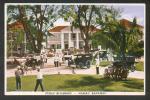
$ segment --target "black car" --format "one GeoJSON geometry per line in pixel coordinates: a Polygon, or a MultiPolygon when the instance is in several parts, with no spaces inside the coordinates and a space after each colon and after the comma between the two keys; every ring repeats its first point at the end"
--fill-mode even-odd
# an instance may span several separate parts
{"type": "MultiPolygon", "coordinates": [[[[132,71],[135,71],[135,62],[136,64],[135,57],[133,56],[127,56],[125,58],[126,60],[126,64],[125,64],[127,68],[132,71]]],[[[116,66],[123,66],[124,64],[122,61],[123,61],[123,57],[114,57],[114,60],[113,65],[116,66]]]]}
{"type": "Polygon", "coordinates": [[[90,68],[92,58],[92,54],[78,54],[73,56],[77,57],[74,59],[74,64],[75,62],[76,67],[85,68],[90,68]]]}

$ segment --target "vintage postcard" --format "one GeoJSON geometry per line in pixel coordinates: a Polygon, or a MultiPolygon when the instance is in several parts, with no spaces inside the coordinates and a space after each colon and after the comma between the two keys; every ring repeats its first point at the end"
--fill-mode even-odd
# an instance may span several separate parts
{"type": "Polygon", "coordinates": [[[5,95],[100,95],[145,95],[145,27],[146,23],[145,16],[145,3],[133,4],[120,3],[85,3],[76,3],[72,4],[68,3],[52,3],[5,3],[5,75],[5,95]]]}

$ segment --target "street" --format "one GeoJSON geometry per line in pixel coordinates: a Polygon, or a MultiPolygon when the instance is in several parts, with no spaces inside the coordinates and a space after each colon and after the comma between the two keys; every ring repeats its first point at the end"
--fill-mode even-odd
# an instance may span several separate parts
{"type": "MultiPolygon", "coordinates": [[[[47,62],[47,63],[44,64],[44,68],[40,70],[42,71],[41,72],[45,75],[58,74],[58,73],[61,74],[73,74],[72,72],[72,68],[68,67],[64,64],[62,64],[62,65],[58,67],[54,67],[53,61],[54,63],[54,58],[52,57],[53,58],[49,58],[47,62]]],[[[83,74],[94,75],[96,74],[96,70],[95,66],[92,65],[89,69],[75,69],[75,74],[83,74]]],[[[140,71],[135,71],[133,72],[129,72],[129,73],[128,77],[131,78],[145,79],[144,78],[144,72],[140,71]]],[[[15,77],[14,72],[16,69],[8,69],[7,71],[7,75],[5,76],[10,77],[14,77],[14,75],[15,77]]],[[[27,71],[29,72],[25,73],[25,77],[27,75],[36,75],[37,71],[35,70],[30,70],[32,71],[27,71]]],[[[105,74],[104,73],[105,68],[108,68],[106,67],[99,67],[100,76],[101,75],[105,74]]]]}

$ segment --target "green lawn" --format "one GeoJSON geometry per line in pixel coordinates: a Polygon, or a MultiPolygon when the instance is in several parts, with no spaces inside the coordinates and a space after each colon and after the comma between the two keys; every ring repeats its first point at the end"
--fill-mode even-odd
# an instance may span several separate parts
{"type": "MultiPolygon", "coordinates": [[[[43,83],[46,91],[108,91],[133,92],[143,92],[144,90],[144,80],[138,79],[132,79],[128,78],[126,81],[115,81],[111,79],[105,79],[99,76],[95,75],[46,75],[45,77],[44,75],[43,83]]],[[[22,90],[25,91],[33,91],[35,86],[36,78],[35,76],[26,76],[22,77],[22,90]]],[[[13,77],[7,79],[7,90],[10,91],[14,91],[15,89],[15,78],[13,77]]]]}
{"type": "Polygon", "coordinates": [[[105,67],[111,64],[113,62],[107,61],[102,61],[101,63],[100,61],[100,66],[103,67],[105,67]]]}
{"type": "Polygon", "coordinates": [[[143,62],[139,62],[135,64],[136,70],[139,71],[144,71],[144,63],[143,62]]]}

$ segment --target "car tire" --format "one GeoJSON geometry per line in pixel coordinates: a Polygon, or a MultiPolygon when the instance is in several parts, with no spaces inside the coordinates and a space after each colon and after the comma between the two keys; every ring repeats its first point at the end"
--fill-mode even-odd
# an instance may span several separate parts
{"type": "Polygon", "coordinates": [[[79,62],[79,67],[82,68],[83,68],[83,63],[81,62],[79,62]]]}
{"type": "Polygon", "coordinates": [[[135,66],[133,64],[131,67],[131,72],[134,72],[135,70],[135,66]]]}
{"type": "Polygon", "coordinates": [[[86,67],[89,68],[90,68],[90,61],[88,61],[90,60],[86,61],[86,67]]]}

